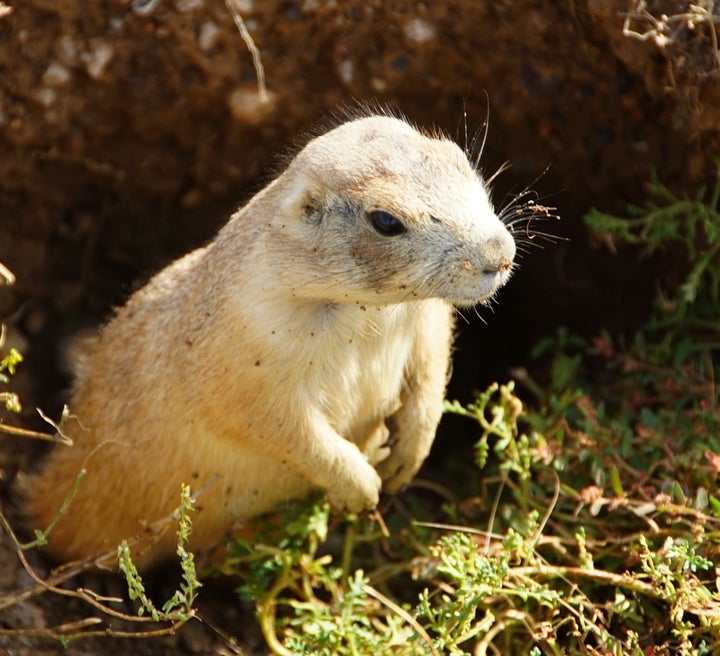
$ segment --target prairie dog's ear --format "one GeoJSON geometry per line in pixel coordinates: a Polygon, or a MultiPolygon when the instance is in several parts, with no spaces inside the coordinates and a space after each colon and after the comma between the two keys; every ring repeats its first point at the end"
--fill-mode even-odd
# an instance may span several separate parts
{"type": "Polygon", "coordinates": [[[301,200],[302,216],[308,223],[315,224],[320,223],[320,217],[323,204],[319,197],[308,190],[301,200]]]}
{"type": "Polygon", "coordinates": [[[285,216],[296,216],[308,214],[308,209],[312,213],[313,210],[319,210],[322,204],[320,199],[321,195],[320,191],[310,175],[298,168],[293,172],[294,174],[288,178],[282,179],[282,196],[280,201],[281,209],[281,213],[285,216]]]}

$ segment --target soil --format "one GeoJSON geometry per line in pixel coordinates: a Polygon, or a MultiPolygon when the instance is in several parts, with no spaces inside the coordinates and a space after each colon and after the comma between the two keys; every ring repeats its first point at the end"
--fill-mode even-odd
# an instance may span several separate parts
{"type": "MultiPolygon", "coordinates": [[[[24,401],[23,425],[39,429],[35,405],[57,417],[67,382],[60,355],[68,337],[84,326],[97,324],[139,284],[171,258],[209,239],[231,210],[271,178],[281,156],[337,108],[363,101],[396,107],[417,125],[439,128],[464,143],[490,121],[481,166],[490,174],[507,160],[513,166],[492,185],[499,208],[528,186],[562,218],[541,227],[560,240],[528,253],[494,313],[462,328],[452,393],[461,396],[493,377],[507,378],[513,366],[527,366],[530,347],[561,324],[582,332],[629,331],[643,318],[668,263],[610,254],[585,229],[581,216],[591,207],[618,212],[643,198],[643,185],[654,172],[674,190],[692,192],[716,177],[720,137],[720,66],[714,20],[696,3],[665,1],[577,0],[562,3],[525,0],[415,2],[368,0],[235,1],[264,67],[268,100],[263,102],[251,54],[223,0],[5,0],[0,3],[0,262],[15,274],[16,284],[0,288],[0,317],[27,358],[12,385],[24,401]]],[[[233,653],[225,641],[198,624],[175,637],[139,642],[96,640],[69,647],[65,654],[123,653],[178,654],[233,653]]],[[[86,612],[38,598],[0,612],[0,625],[13,628],[59,624],[86,612]]],[[[9,482],[34,452],[20,439],[0,435],[3,507],[17,520],[9,482]]],[[[237,620],[233,604],[217,604],[211,613],[226,632],[237,636],[251,654],[256,634],[251,616],[237,620]]],[[[29,584],[8,542],[0,541],[0,594],[29,584]]],[[[15,655],[57,653],[51,642],[0,639],[0,647],[15,655]]]]}

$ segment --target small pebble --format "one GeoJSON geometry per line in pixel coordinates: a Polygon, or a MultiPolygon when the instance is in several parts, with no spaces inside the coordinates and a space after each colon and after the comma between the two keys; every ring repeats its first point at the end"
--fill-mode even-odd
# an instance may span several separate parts
{"type": "Polygon", "coordinates": [[[177,11],[181,13],[185,13],[195,11],[203,7],[204,5],[204,0],[177,0],[175,4],[177,11]]]}
{"type": "Polygon", "coordinates": [[[436,31],[434,26],[429,22],[419,18],[415,18],[404,25],[404,31],[407,38],[418,43],[423,43],[431,40],[436,37],[436,31]]]}
{"type": "Polygon", "coordinates": [[[85,64],[86,71],[92,78],[97,79],[101,78],[104,72],[114,55],[114,49],[110,44],[100,39],[91,40],[90,51],[83,54],[82,58],[85,64]]]}
{"type": "Polygon", "coordinates": [[[200,33],[198,39],[199,45],[202,50],[206,52],[212,49],[217,42],[220,34],[220,28],[213,21],[205,21],[200,29],[200,33]]]}
{"type": "Polygon", "coordinates": [[[242,88],[238,87],[229,94],[227,100],[229,108],[234,119],[240,122],[255,125],[260,123],[269,114],[274,110],[276,102],[276,96],[272,92],[268,91],[268,98],[264,102],[259,92],[256,88],[252,87],[248,88],[242,88]]]}
{"type": "Polygon", "coordinates": [[[44,73],[41,82],[45,87],[59,87],[68,83],[71,78],[71,72],[64,66],[56,61],[52,61],[44,73]]]}

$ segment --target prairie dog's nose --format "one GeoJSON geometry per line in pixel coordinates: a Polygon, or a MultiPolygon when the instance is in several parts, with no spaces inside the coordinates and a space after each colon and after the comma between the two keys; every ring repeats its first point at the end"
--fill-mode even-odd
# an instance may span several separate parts
{"type": "Polygon", "coordinates": [[[488,240],[487,247],[488,261],[485,268],[488,272],[504,271],[509,270],[512,266],[516,252],[516,244],[510,232],[504,227],[488,240]]]}

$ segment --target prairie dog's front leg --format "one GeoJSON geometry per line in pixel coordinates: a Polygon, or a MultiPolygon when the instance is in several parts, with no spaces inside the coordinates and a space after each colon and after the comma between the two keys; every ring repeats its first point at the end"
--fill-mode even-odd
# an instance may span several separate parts
{"type": "Polygon", "coordinates": [[[406,385],[399,410],[388,419],[390,431],[389,443],[391,450],[390,455],[376,466],[387,491],[396,492],[402,489],[412,480],[429,453],[441,416],[449,368],[453,324],[450,307],[438,302],[436,307],[424,314],[422,323],[419,327],[406,377],[406,385]]]}
{"type": "Polygon", "coordinates": [[[312,417],[308,432],[305,434],[306,444],[292,442],[298,448],[291,450],[286,447],[286,456],[314,485],[325,490],[332,506],[340,510],[358,512],[377,507],[382,482],[377,472],[357,446],[337,433],[320,413],[315,413],[312,417]]]}

